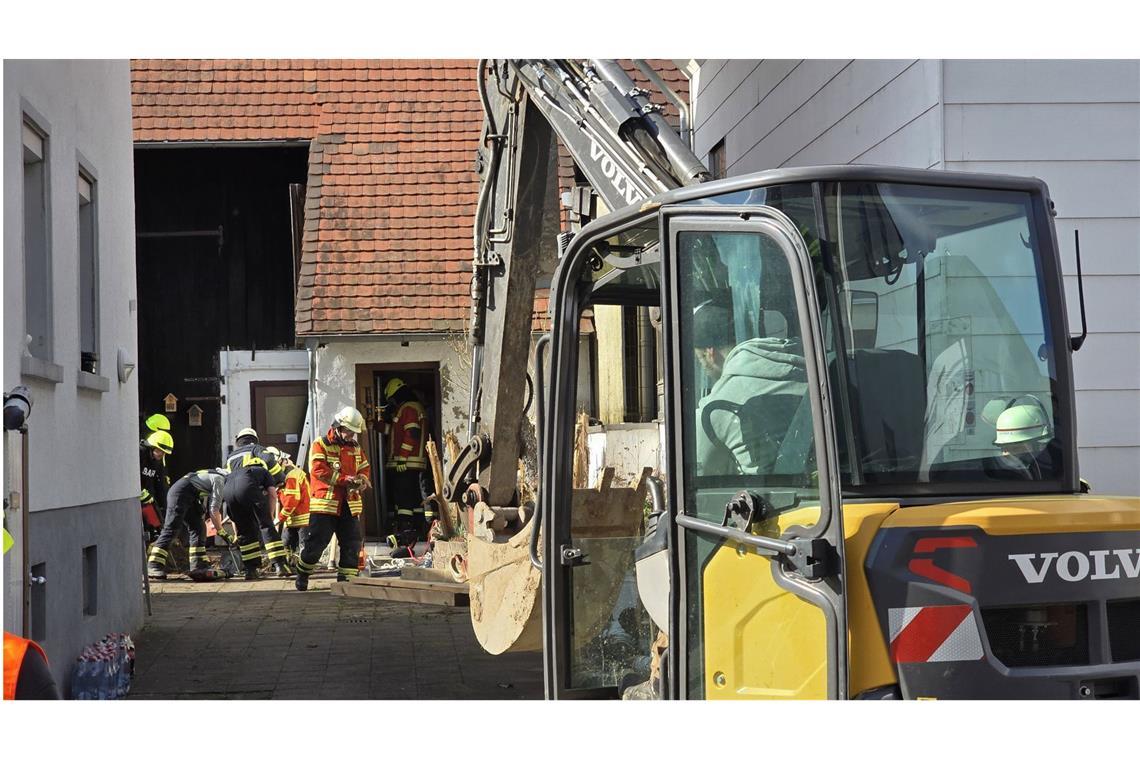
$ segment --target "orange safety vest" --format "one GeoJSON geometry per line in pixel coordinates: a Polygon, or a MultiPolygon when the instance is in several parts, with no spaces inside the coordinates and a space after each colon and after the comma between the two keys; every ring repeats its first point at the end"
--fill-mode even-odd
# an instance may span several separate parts
{"type": "Polygon", "coordinates": [[[310,491],[310,513],[338,515],[340,501],[347,499],[352,516],[359,516],[364,508],[359,491],[350,490],[346,492],[345,484],[348,478],[358,475],[369,477],[370,466],[359,444],[338,444],[331,441],[333,433],[331,429],[326,435],[313,443],[309,453],[310,491]]]}
{"type": "Polygon", "coordinates": [[[47,657],[43,650],[36,642],[13,635],[4,631],[3,688],[3,700],[14,700],[20,671],[29,647],[35,649],[46,661],[47,657]]]}
{"type": "Polygon", "coordinates": [[[293,467],[287,474],[283,488],[278,493],[280,507],[279,518],[290,527],[301,527],[309,525],[310,499],[310,490],[306,473],[299,467],[293,467]]]}
{"type": "Polygon", "coordinates": [[[426,436],[424,430],[426,422],[426,413],[423,406],[418,401],[408,400],[398,407],[389,431],[386,468],[394,468],[399,464],[405,464],[408,469],[417,470],[427,470],[427,461],[425,454],[426,436]]]}

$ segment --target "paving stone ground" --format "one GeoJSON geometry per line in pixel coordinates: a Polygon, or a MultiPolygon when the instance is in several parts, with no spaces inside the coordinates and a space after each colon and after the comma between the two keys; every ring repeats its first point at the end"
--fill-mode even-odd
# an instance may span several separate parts
{"type": "Polygon", "coordinates": [[[483,651],[472,634],[468,609],[333,596],[329,590],[335,575],[314,575],[308,593],[294,591],[292,580],[230,580],[208,583],[173,580],[152,583],[152,610],[136,640],[136,668],[129,700],[181,699],[539,699],[543,696],[541,653],[521,653],[492,656],[483,651]]]}

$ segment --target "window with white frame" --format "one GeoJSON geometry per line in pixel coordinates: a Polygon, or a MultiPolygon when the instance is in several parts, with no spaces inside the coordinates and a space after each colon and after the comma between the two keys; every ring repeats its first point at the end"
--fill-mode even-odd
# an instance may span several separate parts
{"type": "Polygon", "coordinates": [[[49,229],[48,184],[48,141],[46,133],[25,117],[23,124],[23,179],[25,298],[25,332],[30,338],[28,349],[33,356],[46,361],[52,360],[51,263],[49,229]]]}
{"type": "Polygon", "coordinates": [[[90,174],[80,169],[78,176],[78,209],[79,305],[80,367],[83,372],[97,373],[99,334],[98,311],[98,260],[96,183],[90,174]]]}

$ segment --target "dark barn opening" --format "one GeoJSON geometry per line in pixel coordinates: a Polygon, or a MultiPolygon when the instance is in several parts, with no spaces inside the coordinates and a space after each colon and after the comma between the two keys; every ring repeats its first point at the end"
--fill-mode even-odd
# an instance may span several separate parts
{"type": "Polygon", "coordinates": [[[171,420],[176,449],[166,460],[172,480],[189,471],[220,464],[220,398],[227,392],[219,377],[218,354],[220,349],[261,350],[294,348],[294,242],[290,203],[304,197],[297,187],[307,180],[308,144],[293,147],[135,147],[136,234],[140,409],[141,415],[165,411],[168,394],[177,398],[176,412],[165,412],[171,420]],[[191,425],[189,410],[195,405],[201,409],[200,425],[191,425]]]}

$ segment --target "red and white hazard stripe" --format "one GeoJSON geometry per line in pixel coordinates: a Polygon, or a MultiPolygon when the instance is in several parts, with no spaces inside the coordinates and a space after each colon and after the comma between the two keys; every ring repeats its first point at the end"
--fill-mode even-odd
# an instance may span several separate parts
{"type": "Polygon", "coordinates": [[[947,605],[939,606],[890,608],[888,614],[891,659],[898,663],[969,661],[981,659],[984,655],[979,629],[970,605],[947,605]]]}

